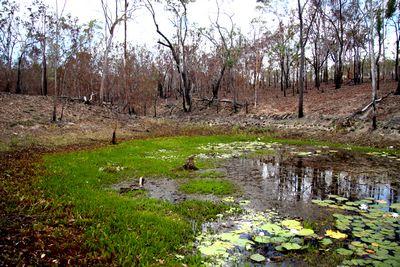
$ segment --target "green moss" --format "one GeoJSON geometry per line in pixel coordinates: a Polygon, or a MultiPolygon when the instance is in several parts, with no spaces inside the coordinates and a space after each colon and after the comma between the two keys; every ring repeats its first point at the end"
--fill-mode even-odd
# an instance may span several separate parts
{"type": "Polygon", "coordinates": [[[211,194],[219,196],[229,195],[235,192],[235,186],[232,182],[225,180],[207,178],[205,179],[197,179],[191,180],[185,184],[181,185],[179,189],[184,192],[190,194],[198,193],[199,194],[211,194]]]}

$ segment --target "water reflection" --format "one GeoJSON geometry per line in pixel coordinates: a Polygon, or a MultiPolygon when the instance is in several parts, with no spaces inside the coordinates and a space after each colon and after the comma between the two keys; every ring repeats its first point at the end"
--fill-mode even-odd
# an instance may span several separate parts
{"type": "Polygon", "coordinates": [[[318,168],[318,162],[310,162],[309,159],[296,158],[288,160],[279,155],[258,159],[250,159],[242,158],[232,160],[226,168],[228,176],[243,189],[244,196],[250,199],[255,203],[255,208],[261,210],[265,208],[275,208],[291,210],[297,210],[296,214],[307,213],[307,209],[315,208],[308,205],[312,199],[325,199],[330,194],[339,195],[353,200],[371,197],[375,199],[384,200],[388,201],[389,203],[400,202],[400,192],[399,175],[396,170],[386,168],[386,167],[379,168],[372,166],[368,171],[368,163],[360,162],[360,172],[355,167],[356,162],[343,163],[343,167],[333,169],[323,164],[318,168]]]}

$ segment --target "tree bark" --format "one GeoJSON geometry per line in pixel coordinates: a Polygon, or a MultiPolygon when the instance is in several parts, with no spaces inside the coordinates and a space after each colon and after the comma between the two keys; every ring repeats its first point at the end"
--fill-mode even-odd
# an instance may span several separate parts
{"type": "Polygon", "coordinates": [[[374,130],[377,128],[376,111],[377,87],[377,85],[376,81],[377,77],[376,70],[375,58],[374,45],[375,47],[374,38],[374,33],[375,25],[374,21],[375,14],[373,8],[372,0],[369,0],[370,10],[370,30],[369,28],[370,33],[369,50],[371,66],[371,76],[372,98],[372,108],[373,106],[372,115],[372,129],[374,130]]]}
{"type": "Polygon", "coordinates": [[[304,95],[303,97],[304,91],[304,78],[305,58],[305,54],[304,39],[303,34],[304,36],[303,29],[304,25],[303,24],[303,11],[301,5],[300,0],[298,0],[298,11],[300,23],[300,47],[301,51],[300,58],[299,82],[299,89],[298,110],[298,118],[304,118],[303,101],[304,95]]]}

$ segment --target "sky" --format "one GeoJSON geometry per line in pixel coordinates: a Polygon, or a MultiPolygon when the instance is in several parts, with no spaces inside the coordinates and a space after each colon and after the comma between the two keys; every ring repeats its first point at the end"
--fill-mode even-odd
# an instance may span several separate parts
{"type": "MultiPolygon", "coordinates": [[[[222,19],[225,18],[225,24],[228,18],[226,14],[233,15],[233,22],[240,28],[242,33],[248,36],[252,29],[251,22],[255,17],[267,21],[266,26],[271,30],[276,24],[276,15],[266,14],[256,9],[257,4],[255,0],[219,0],[221,8],[222,19]]],[[[143,45],[150,49],[155,47],[159,39],[149,12],[145,8],[141,8],[134,13],[134,19],[129,22],[128,27],[128,40],[135,44],[143,45]]],[[[57,1],[60,8],[65,3],[65,7],[64,14],[69,13],[74,17],[78,17],[79,21],[82,23],[88,22],[95,19],[101,23],[105,20],[101,6],[101,0],[43,0],[47,4],[54,9],[57,1]]],[[[189,4],[188,9],[188,13],[189,23],[194,23],[199,26],[207,28],[210,24],[210,20],[215,20],[217,7],[215,0],[197,0],[193,3],[189,4]]],[[[157,16],[161,30],[171,37],[173,33],[168,14],[160,4],[156,10],[157,16]]],[[[389,56],[394,56],[394,47],[395,35],[390,28],[385,46],[389,48],[389,56]]],[[[295,9],[297,1],[291,0],[272,0],[276,3],[272,5],[275,8],[280,8],[286,2],[289,8],[295,9]]],[[[122,24],[117,29],[116,38],[119,42],[123,40],[123,28],[122,24]]],[[[287,14],[281,10],[277,13],[282,13],[281,20],[284,17],[289,18],[287,14]]],[[[105,0],[112,4],[116,0],[105,0]]],[[[19,1],[30,1],[28,0],[16,0],[19,1]]]]}
{"type": "MultiPolygon", "coordinates": [[[[134,13],[134,20],[129,22],[128,27],[128,40],[138,44],[150,46],[155,45],[158,39],[153,22],[149,13],[145,8],[141,8],[134,13]]],[[[251,30],[251,23],[252,19],[260,16],[261,12],[256,10],[256,0],[220,0],[221,4],[221,13],[223,12],[233,16],[234,23],[241,28],[242,32],[246,34],[251,30]]],[[[103,22],[104,18],[100,0],[65,0],[66,2],[64,13],[70,13],[84,23],[94,19],[103,22]]],[[[210,24],[210,19],[214,21],[216,14],[216,5],[215,0],[198,0],[188,6],[188,14],[189,22],[194,23],[200,26],[205,27],[210,24]]],[[[168,18],[167,12],[161,8],[157,8],[156,12],[160,22],[161,29],[167,33],[172,34],[172,30],[168,18]]],[[[117,39],[122,39],[123,26],[121,24],[117,31],[117,39]]],[[[56,0],[44,0],[51,7],[55,7],[56,0]]],[[[64,3],[64,0],[58,0],[59,10],[64,3]]],[[[107,0],[111,3],[115,0],[107,0]]],[[[222,16],[227,18],[227,14],[222,16]]]]}

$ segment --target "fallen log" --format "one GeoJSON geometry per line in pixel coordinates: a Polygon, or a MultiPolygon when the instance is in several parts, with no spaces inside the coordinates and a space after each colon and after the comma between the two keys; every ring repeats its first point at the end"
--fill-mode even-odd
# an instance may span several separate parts
{"type": "MultiPolygon", "coordinates": [[[[348,115],[347,119],[351,119],[366,112],[368,110],[373,106],[373,101],[372,101],[364,107],[358,110],[349,116],[348,115]]],[[[376,100],[375,99],[375,104],[377,104],[385,99],[390,96],[390,95],[394,93],[392,91],[384,96],[376,100]]]]}

